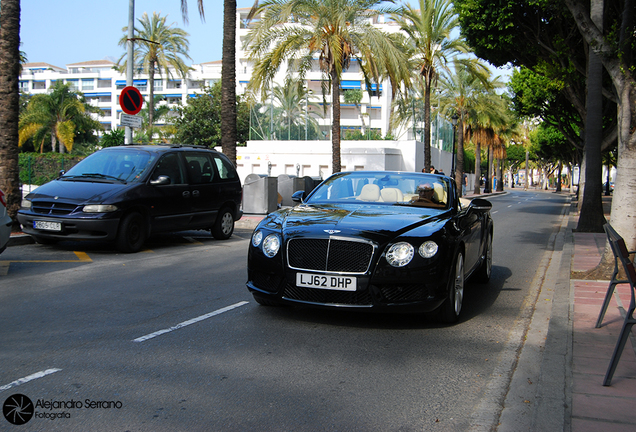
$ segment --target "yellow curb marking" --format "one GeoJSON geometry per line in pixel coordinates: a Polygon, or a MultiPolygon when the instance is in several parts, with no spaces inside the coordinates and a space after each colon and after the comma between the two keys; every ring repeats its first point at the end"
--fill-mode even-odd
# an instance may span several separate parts
{"type": "Polygon", "coordinates": [[[0,276],[4,276],[8,274],[9,267],[11,263],[78,263],[76,262],[89,263],[93,260],[84,252],[74,251],[74,254],[77,256],[78,260],[18,260],[4,261],[0,261],[0,276]]]}

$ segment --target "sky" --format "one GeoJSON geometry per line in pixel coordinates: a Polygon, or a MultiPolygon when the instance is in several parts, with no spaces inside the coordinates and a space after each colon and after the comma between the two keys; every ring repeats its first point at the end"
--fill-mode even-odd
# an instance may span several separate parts
{"type": "MultiPolygon", "coordinates": [[[[62,68],[69,64],[93,60],[109,59],[116,62],[125,51],[125,47],[119,47],[118,42],[125,33],[121,30],[128,25],[129,0],[21,0],[21,50],[26,53],[28,62],[45,62],[62,68]]],[[[135,25],[139,26],[138,20],[146,12],[150,15],[155,11],[168,16],[167,23],[171,23],[189,33],[190,50],[189,54],[193,61],[186,60],[186,64],[197,64],[222,59],[223,0],[204,0],[205,22],[200,19],[196,0],[188,0],[188,24],[184,24],[180,8],[181,0],[135,0],[135,25]]],[[[254,0],[237,0],[237,8],[252,7],[254,0]]]]}

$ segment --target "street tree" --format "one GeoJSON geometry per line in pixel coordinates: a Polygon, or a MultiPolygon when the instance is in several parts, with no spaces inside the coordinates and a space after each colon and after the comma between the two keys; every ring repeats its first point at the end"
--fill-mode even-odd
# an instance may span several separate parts
{"type": "MultiPolygon", "coordinates": [[[[148,101],[148,119],[149,125],[154,125],[155,118],[154,93],[155,73],[162,77],[169,79],[176,75],[185,79],[190,68],[185,64],[184,58],[191,60],[188,54],[189,48],[188,33],[172,24],[166,24],[167,16],[162,17],[154,11],[151,18],[145,12],[139,20],[140,27],[135,29],[136,39],[134,47],[133,60],[135,73],[145,73],[149,76],[148,83],[149,96],[148,101]]],[[[127,65],[127,54],[123,54],[118,61],[121,70],[125,72],[127,65]]],[[[125,47],[127,43],[128,26],[123,28],[124,35],[120,40],[119,45],[125,47]]]]}
{"type": "MultiPolygon", "coordinates": [[[[616,185],[612,202],[612,225],[625,240],[629,249],[633,250],[636,246],[636,221],[633,216],[636,212],[636,191],[633,187],[636,182],[636,74],[635,70],[636,52],[634,33],[636,29],[636,14],[633,0],[624,0],[611,3],[617,7],[616,14],[604,18],[611,21],[611,25],[599,26],[592,19],[586,3],[576,0],[564,0],[572,15],[577,27],[590,47],[599,58],[611,79],[618,98],[618,152],[616,185]]],[[[606,249],[604,261],[609,254],[606,249]]]]}
{"type": "MultiPolygon", "coordinates": [[[[175,130],[174,141],[181,144],[202,145],[208,147],[214,147],[222,145],[222,131],[221,127],[222,117],[222,107],[221,98],[222,86],[221,82],[217,82],[211,87],[203,87],[204,93],[195,98],[189,98],[187,104],[177,108],[177,116],[173,122],[175,130]]],[[[237,103],[241,117],[239,123],[241,127],[237,129],[240,142],[246,143],[249,131],[249,109],[242,107],[247,104],[239,99],[237,103]]]]}
{"type": "Polygon", "coordinates": [[[410,81],[407,65],[407,59],[402,48],[402,38],[397,34],[389,34],[374,26],[372,22],[375,17],[395,11],[382,6],[383,0],[267,0],[260,4],[255,4],[250,13],[250,18],[258,17],[252,24],[246,40],[247,51],[254,66],[249,88],[260,92],[264,99],[272,85],[273,79],[285,62],[289,68],[287,74],[296,74],[301,81],[312,68],[316,57],[321,71],[326,78],[322,88],[324,99],[331,85],[332,107],[332,169],[334,173],[341,171],[340,141],[341,137],[340,120],[340,83],[343,72],[354,58],[358,60],[368,89],[374,84],[379,84],[384,76],[390,77],[393,91],[398,91],[400,83],[410,81]]]}
{"type": "Polygon", "coordinates": [[[451,121],[453,115],[457,115],[457,134],[456,138],[457,149],[455,178],[456,184],[461,185],[463,181],[463,176],[465,171],[464,144],[464,136],[469,114],[478,112],[481,108],[478,104],[482,100],[479,96],[485,91],[491,90],[492,85],[499,85],[499,81],[490,82],[491,73],[485,68],[468,68],[464,63],[457,63],[451,72],[445,71],[440,77],[440,90],[439,101],[440,112],[444,114],[447,120],[451,121]]]}
{"type": "Polygon", "coordinates": [[[40,152],[43,152],[45,139],[49,139],[51,144],[51,151],[55,152],[59,145],[59,153],[72,152],[76,133],[84,131],[92,132],[102,128],[99,122],[93,119],[90,114],[100,112],[100,110],[86,102],[82,94],[71,90],[71,84],[57,81],[48,93],[35,95],[30,99],[26,109],[20,117],[19,128],[19,146],[31,138],[36,142],[40,143],[40,152]]]}
{"type": "Polygon", "coordinates": [[[449,67],[451,61],[465,61],[467,66],[485,68],[480,63],[472,62],[469,58],[461,59],[457,55],[468,53],[469,49],[462,37],[452,37],[453,30],[457,29],[459,23],[451,0],[419,0],[417,8],[407,4],[397,13],[392,15],[392,18],[406,35],[406,41],[411,62],[411,67],[423,78],[424,90],[424,149],[425,153],[424,168],[428,173],[431,163],[431,149],[430,145],[431,127],[431,90],[437,81],[439,74],[443,71],[450,72],[449,67]]]}
{"type": "Polygon", "coordinates": [[[20,0],[0,0],[0,187],[6,195],[7,211],[14,221],[14,226],[17,227],[16,215],[21,203],[21,191],[19,185],[18,145],[19,137],[18,131],[19,125],[19,99],[20,51],[20,0]]]}
{"type": "MultiPolygon", "coordinates": [[[[478,56],[486,59],[498,67],[509,62],[516,66],[525,66],[551,79],[556,79],[563,82],[562,92],[574,106],[583,122],[591,121],[590,126],[601,123],[602,113],[598,103],[590,111],[586,106],[586,97],[590,92],[586,85],[588,66],[587,48],[584,40],[576,31],[576,26],[563,2],[552,2],[545,0],[507,0],[499,3],[486,0],[456,0],[463,33],[478,56]]],[[[594,192],[600,190],[600,159],[595,156],[604,136],[611,134],[611,129],[606,128],[595,134],[598,127],[590,132],[595,136],[585,142],[587,128],[580,128],[581,141],[593,146],[590,161],[584,156],[582,172],[590,170],[589,186],[593,189],[587,201],[582,201],[580,221],[589,225],[584,230],[591,231],[602,230],[603,214],[600,196],[594,192]]],[[[612,89],[607,87],[602,89],[596,85],[606,99],[615,99],[612,89]]],[[[584,194],[584,182],[581,186],[584,194]]]]}

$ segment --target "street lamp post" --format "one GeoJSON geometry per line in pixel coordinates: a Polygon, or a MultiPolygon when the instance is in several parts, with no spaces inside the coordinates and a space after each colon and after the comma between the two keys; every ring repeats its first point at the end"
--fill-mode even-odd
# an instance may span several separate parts
{"type": "Polygon", "coordinates": [[[455,156],[456,151],[455,147],[456,137],[455,139],[456,131],[456,126],[459,118],[457,114],[456,113],[451,117],[452,123],[452,131],[453,135],[452,144],[452,159],[451,174],[451,178],[455,179],[455,162],[456,154],[455,156]]]}

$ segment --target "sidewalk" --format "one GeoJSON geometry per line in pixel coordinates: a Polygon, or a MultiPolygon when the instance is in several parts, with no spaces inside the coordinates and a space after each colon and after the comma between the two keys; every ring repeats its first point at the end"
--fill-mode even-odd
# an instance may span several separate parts
{"type": "MultiPolygon", "coordinates": [[[[593,281],[572,279],[570,283],[574,301],[573,315],[572,386],[571,431],[590,431],[619,432],[636,430],[636,356],[633,333],[624,349],[610,386],[604,387],[602,384],[624,320],[623,316],[630,303],[630,288],[628,284],[617,285],[616,292],[604,318],[601,328],[594,328],[610,281],[593,281]]],[[[595,267],[599,263],[605,247],[606,234],[574,233],[574,251],[572,259],[572,271],[585,271],[595,267]]]]}

